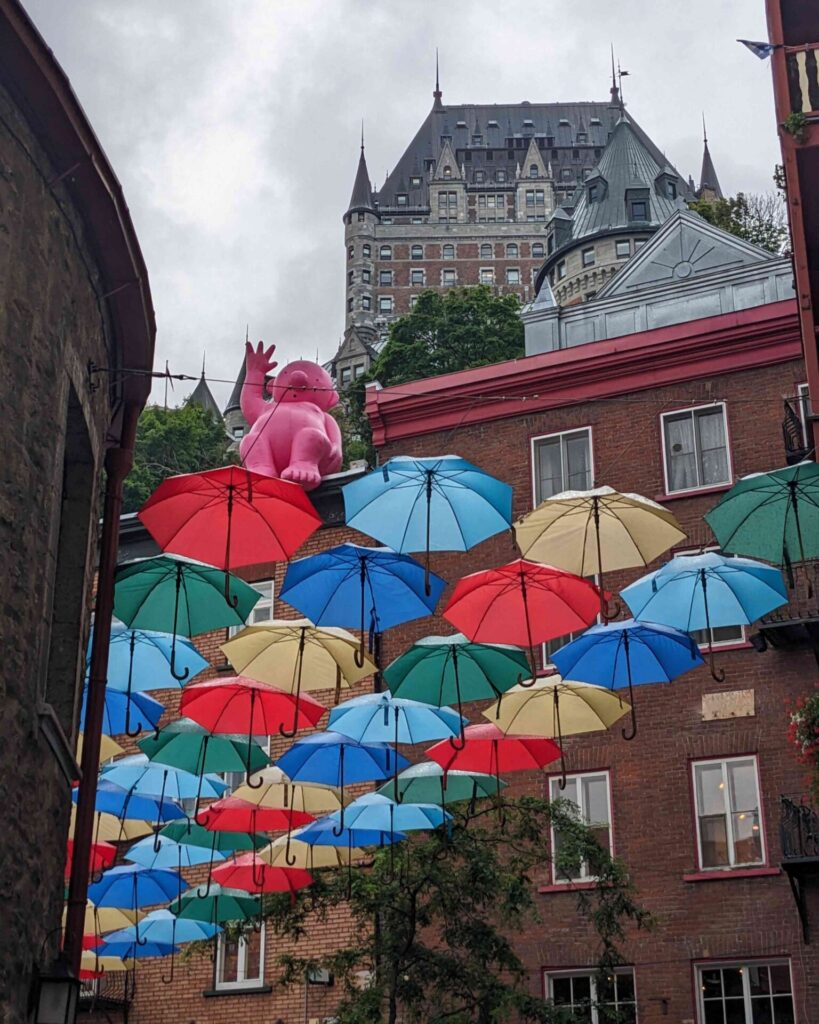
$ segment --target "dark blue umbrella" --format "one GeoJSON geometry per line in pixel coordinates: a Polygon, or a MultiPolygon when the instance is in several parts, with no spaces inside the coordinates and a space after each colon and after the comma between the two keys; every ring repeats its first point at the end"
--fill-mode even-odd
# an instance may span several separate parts
{"type": "MultiPolygon", "coordinates": [[[[169,822],[186,816],[185,812],[177,802],[169,798],[137,793],[101,778],[97,784],[95,809],[112,814],[123,820],[128,819],[140,820],[153,818],[163,822],[169,822]]],[[[78,799],[79,787],[73,790],[72,797],[75,803],[78,799]]]]}
{"type": "Polygon", "coordinates": [[[430,458],[394,457],[376,470],[342,488],[347,524],[401,552],[426,552],[426,573],[429,574],[429,551],[465,551],[487,538],[511,527],[512,505],[512,488],[454,454],[430,458]]]}
{"type": "Polygon", "coordinates": [[[432,573],[426,589],[424,567],[407,555],[400,554],[388,547],[368,547],[347,543],[290,563],[279,596],[304,614],[315,624],[360,629],[362,654],[365,630],[372,636],[392,627],[432,614],[447,582],[432,573]]]}
{"type": "MultiPolygon", "coordinates": [[[[165,710],[162,704],[143,693],[126,693],[106,687],[102,732],[108,735],[119,735],[127,732],[131,727],[135,727],[137,732],[144,728],[154,729],[165,710]]],[[[83,691],[83,698],[80,721],[80,729],[83,730],[85,726],[87,687],[83,691]]],[[[128,734],[136,735],[133,730],[128,734]]]]}
{"type": "MultiPolygon", "coordinates": [[[[115,939],[107,935],[105,942],[95,950],[96,956],[116,956],[124,960],[128,959],[157,958],[172,955],[180,951],[178,947],[168,943],[163,943],[152,940],[139,940],[133,938],[129,940],[115,939]]],[[[139,929],[134,925],[134,933],[139,929]]]]}
{"type": "Polygon", "coordinates": [[[341,791],[342,809],[337,836],[341,835],[344,826],[343,811],[343,793],[345,784],[388,779],[395,769],[397,760],[399,770],[409,765],[409,761],[386,743],[361,743],[349,737],[333,732],[319,732],[298,740],[276,761],[276,765],[294,782],[311,782],[322,783],[338,787],[341,791]]]}
{"type": "Polygon", "coordinates": [[[338,811],[334,816],[324,817],[304,828],[293,833],[293,838],[312,845],[342,847],[385,846],[402,841],[407,838],[404,833],[393,831],[386,827],[382,829],[374,828],[342,827],[339,831],[337,827],[340,820],[338,811]]]}
{"type": "MultiPolygon", "coordinates": [[[[175,871],[145,868],[135,864],[116,866],[104,872],[101,879],[88,886],[88,898],[95,906],[136,910],[141,907],[163,904],[177,897],[188,888],[188,883],[175,871]]],[[[135,941],[142,945],[139,935],[138,918],[135,941]]]]}
{"type": "Polygon", "coordinates": [[[668,682],[704,662],[696,642],[688,633],[670,626],[627,619],[594,626],[553,654],[551,658],[564,680],[604,685],[612,689],[628,687],[631,707],[632,731],[621,730],[625,739],[633,739],[636,734],[636,718],[632,685],[668,682]]]}

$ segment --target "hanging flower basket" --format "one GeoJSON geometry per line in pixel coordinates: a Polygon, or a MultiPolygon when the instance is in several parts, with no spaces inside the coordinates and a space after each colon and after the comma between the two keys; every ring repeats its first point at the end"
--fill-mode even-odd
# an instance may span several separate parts
{"type": "Polygon", "coordinates": [[[809,777],[813,797],[819,797],[819,683],[816,688],[808,697],[798,697],[789,709],[788,739],[796,749],[798,760],[810,769],[809,777]]]}

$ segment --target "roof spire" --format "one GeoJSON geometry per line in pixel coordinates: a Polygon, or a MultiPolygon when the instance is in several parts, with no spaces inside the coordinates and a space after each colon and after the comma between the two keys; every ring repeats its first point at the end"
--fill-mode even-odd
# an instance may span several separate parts
{"type": "Polygon", "coordinates": [[[361,133],[360,150],[363,155],[364,151],[364,120],[362,117],[361,124],[361,133]]]}
{"type": "Polygon", "coordinates": [[[362,118],[361,128],[360,155],[352,193],[347,213],[356,210],[374,210],[372,192],[364,151],[364,131],[362,118]]]}
{"type": "Polygon", "coordinates": [[[611,106],[616,107],[622,111],[622,108],[616,74],[615,67],[615,59],[613,46],[613,42],[611,45],[611,86],[610,90],[611,102],[611,106]]]}
{"type": "Polygon", "coordinates": [[[205,380],[206,355],[206,350],[203,349],[202,369],[201,374],[201,380],[205,380]]]}
{"type": "Polygon", "coordinates": [[[436,54],[435,67],[436,71],[435,80],[435,89],[433,93],[434,102],[433,109],[442,109],[442,94],[439,82],[439,60],[438,49],[436,46],[436,54]]]}
{"type": "Polygon", "coordinates": [[[724,198],[709,149],[704,111],[702,115],[703,135],[703,158],[700,176],[699,197],[712,200],[724,198]]]}

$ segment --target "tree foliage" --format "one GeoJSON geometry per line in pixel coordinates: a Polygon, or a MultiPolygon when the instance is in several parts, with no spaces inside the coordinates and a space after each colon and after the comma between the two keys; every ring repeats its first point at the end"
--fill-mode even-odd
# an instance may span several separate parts
{"type": "Polygon", "coordinates": [[[230,442],[222,422],[218,422],[198,404],[189,402],[179,407],[165,409],[157,405],[148,405],[140,416],[135,444],[134,465],[125,481],[123,512],[136,512],[157,486],[169,475],[211,469],[233,461],[227,451],[230,442]]]}
{"type": "Polygon", "coordinates": [[[784,199],[780,192],[749,194],[739,192],[736,196],[709,201],[701,198],[690,204],[690,208],[712,224],[773,253],[782,254],[787,248],[789,236],[784,199]]]}
{"type": "MultiPolygon", "coordinates": [[[[588,962],[597,961],[602,992],[611,969],[621,961],[617,947],[628,926],[647,927],[652,921],[637,901],[624,867],[596,842],[592,830],[579,821],[574,804],[525,797],[505,802],[505,823],[499,823],[494,808],[459,805],[450,829],[414,836],[392,849],[378,850],[369,866],[355,867],[350,878],[345,870],[315,872],[316,882],[291,900],[288,895],[266,897],[265,918],[277,934],[297,939],[345,905],[352,917],[351,940],[316,960],[286,954],[279,958],[282,985],[303,984],[306,971],[324,968],[333,973],[342,991],[336,1015],[340,1024],[445,1024],[483,1024],[510,1019],[547,1024],[565,1023],[576,1019],[534,994],[525,966],[516,950],[514,936],[539,920],[535,886],[547,876],[551,861],[545,838],[553,825],[562,836],[555,868],[562,873],[575,876],[582,860],[599,882],[593,892],[577,892],[579,910],[591,925],[588,962]]],[[[616,1021],[609,1008],[600,1006],[600,1021],[616,1021]]],[[[548,943],[548,924],[542,942],[548,943]]]]}

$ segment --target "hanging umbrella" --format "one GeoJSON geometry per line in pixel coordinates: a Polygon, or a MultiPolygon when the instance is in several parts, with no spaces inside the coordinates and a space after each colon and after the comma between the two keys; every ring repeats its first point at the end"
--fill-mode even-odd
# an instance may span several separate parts
{"type": "Polygon", "coordinates": [[[181,847],[192,850],[192,858],[202,863],[208,862],[207,880],[204,887],[197,890],[200,896],[208,895],[212,887],[212,872],[214,863],[222,862],[228,856],[236,853],[258,849],[266,845],[269,837],[261,833],[232,832],[224,831],[209,831],[199,824],[192,822],[175,822],[165,826],[160,835],[160,839],[176,843],[181,847]],[[204,857],[200,860],[202,853],[204,857]]]}
{"type": "Polygon", "coordinates": [[[447,582],[433,574],[426,590],[423,567],[408,555],[400,554],[387,547],[368,547],[347,543],[290,563],[279,596],[318,625],[357,628],[360,633],[360,653],[357,660],[363,666],[365,631],[371,636],[409,621],[432,614],[447,582]]]}
{"type": "Polygon", "coordinates": [[[758,558],[787,567],[792,580],[790,565],[819,557],[819,465],[813,461],[807,461],[767,473],[757,473],[741,478],[704,517],[724,551],[758,558]]]}
{"type": "Polygon", "coordinates": [[[139,518],[163,550],[197,559],[224,570],[225,599],[237,609],[239,599],[230,592],[230,568],[288,559],[321,524],[321,520],[301,487],[296,484],[262,475],[237,466],[228,466],[208,471],[174,476],[163,481],[139,511],[139,518]]]}
{"type": "MultiPolygon", "coordinates": [[[[168,943],[162,943],[155,940],[132,939],[122,940],[116,940],[108,936],[96,952],[102,957],[118,957],[124,960],[149,959],[171,956],[180,951],[178,947],[168,943]]],[[[139,928],[134,928],[135,933],[139,928]]]]}
{"type": "Polygon", "coordinates": [[[429,551],[466,551],[485,539],[511,527],[512,488],[457,456],[448,455],[433,458],[394,457],[374,471],[342,488],[347,524],[401,552],[424,552],[427,579],[426,592],[431,595],[429,575],[429,551]]]}
{"type": "MultiPolygon", "coordinates": [[[[103,869],[112,865],[116,857],[117,850],[115,846],[105,841],[91,843],[89,862],[89,871],[95,875],[103,869]]],[[[74,840],[70,836],[67,841],[67,847],[64,874],[65,879],[70,877],[73,862],[74,840]]]]}
{"type": "MultiPolygon", "coordinates": [[[[276,686],[299,697],[302,690],[321,690],[335,687],[337,704],[342,686],[348,687],[377,671],[376,665],[367,657],[361,661],[358,641],[347,631],[336,627],[316,627],[307,619],[293,621],[281,620],[263,625],[247,627],[220,648],[237,671],[255,680],[276,686]]],[[[282,734],[292,739],[297,730],[295,725],[282,734]]]]}
{"type": "Polygon", "coordinates": [[[536,672],[535,645],[586,627],[594,621],[598,613],[600,598],[598,589],[593,583],[563,570],[519,559],[498,568],[480,571],[466,576],[458,582],[443,612],[444,616],[472,641],[484,643],[506,643],[529,648],[533,676],[536,672]]]}
{"type": "MultiPolygon", "coordinates": [[[[126,693],[106,687],[102,731],[108,735],[116,735],[126,733],[132,727],[137,731],[128,733],[133,736],[144,728],[155,729],[165,709],[162,704],[143,693],[126,693]]],[[[87,687],[84,687],[81,707],[80,728],[84,730],[86,709],[87,687]]]]}
{"type": "Polygon", "coordinates": [[[491,727],[512,738],[518,736],[535,736],[558,740],[561,765],[560,789],[565,788],[566,768],[562,744],[564,736],[605,730],[629,712],[630,708],[617,694],[606,688],[586,683],[563,680],[557,675],[538,678],[532,687],[514,687],[505,694],[498,706],[482,713],[494,723],[491,727]]]}
{"type": "MultiPolygon", "coordinates": [[[[153,827],[150,822],[143,820],[135,820],[121,819],[109,813],[95,811],[93,837],[94,842],[109,842],[132,841],[153,832],[153,827]]],[[[75,826],[76,806],[72,803],[69,831],[69,837],[73,838],[75,826]]]]}
{"type": "MultiPolygon", "coordinates": [[[[83,932],[83,949],[93,949],[99,945],[103,938],[104,934],[133,925],[140,918],[144,917],[141,911],[110,907],[98,907],[89,899],[86,904],[83,932]]],[[[62,915],[62,927],[65,928],[67,911],[64,907],[62,915]]]]}
{"type": "MultiPolygon", "coordinates": [[[[100,738],[100,746],[99,763],[101,764],[119,755],[124,753],[124,749],[108,735],[102,734],[100,738]]],[[[82,756],[84,740],[84,733],[80,732],[78,736],[78,740],[76,758],[78,765],[82,760],[82,756]]]]}
{"type": "Polygon", "coordinates": [[[724,626],[748,625],[787,602],[785,585],[779,570],[749,559],[722,556],[714,552],[676,556],[660,569],[643,577],[623,590],[621,594],[637,620],[669,625],[689,632],[703,629],[707,631],[711,672],[716,681],[722,681],[725,675],[723,670],[715,671],[712,635],[712,629],[724,626]]]}
{"type": "MultiPolygon", "coordinates": [[[[158,821],[168,822],[185,816],[185,812],[177,802],[166,797],[153,796],[133,793],[129,790],[102,779],[97,782],[95,807],[97,811],[102,811],[122,819],[140,819],[153,818],[158,821]]],[[[78,799],[79,787],[75,787],[72,792],[72,798],[75,804],[78,799]]]]}
{"type": "Polygon", "coordinates": [[[273,866],[299,867],[311,872],[319,869],[349,867],[353,860],[361,860],[366,857],[363,850],[346,846],[319,845],[305,842],[301,839],[300,830],[293,833],[292,837],[278,837],[257,853],[257,859],[273,866]]]}
{"type": "MultiPolygon", "coordinates": [[[[124,860],[149,868],[176,870],[180,871],[184,868],[194,867],[212,860],[219,861],[224,860],[227,854],[213,849],[175,841],[161,833],[156,839],[156,850],[153,837],[148,837],[133,844],[124,854],[124,860]]],[[[187,825],[182,823],[181,828],[186,829],[187,825]]]]}
{"type": "Polygon", "coordinates": [[[194,889],[172,902],[168,909],[180,920],[189,920],[219,924],[244,921],[259,914],[262,905],[258,897],[250,896],[246,891],[224,888],[214,884],[210,893],[204,897],[199,897],[194,889]]]}
{"type": "Polygon", "coordinates": [[[623,737],[630,741],[636,734],[636,717],[634,707],[633,685],[669,682],[704,662],[694,639],[687,633],[669,626],[628,619],[590,627],[585,633],[552,654],[553,662],[564,679],[603,685],[615,690],[628,686],[632,717],[631,733],[622,730],[623,737]]]}
{"type": "Polygon", "coordinates": [[[313,884],[313,876],[306,870],[294,867],[272,866],[256,858],[255,854],[246,854],[239,858],[221,865],[214,872],[214,880],[222,885],[259,893],[286,892],[293,894],[300,889],[313,884]]]}
{"type": "MultiPolygon", "coordinates": [[[[460,633],[449,636],[429,636],[418,641],[407,651],[390,664],[384,672],[385,679],[394,697],[409,698],[442,707],[456,702],[460,716],[463,702],[491,698],[498,699],[504,691],[527,676],[530,671],[524,652],[517,647],[473,643],[460,633]]],[[[464,732],[460,729],[460,743],[464,732]]]]}
{"type": "Polygon", "coordinates": [[[412,765],[399,774],[397,781],[393,779],[381,786],[377,792],[399,802],[422,803],[438,803],[441,807],[463,801],[474,802],[478,799],[497,795],[508,784],[492,775],[461,770],[445,771],[438,763],[425,761],[412,765]]]}
{"type": "Polygon", "coordinates": [[[81,959],[81,966],[79,974],[80,980],[95,980],[108,973],[114,973],[127,971],[128,967],[120,957],[114,956],[100,957],[89,951],[83,951],[81,959]]]}
{"type": "Polygon", "coordinates": [[[600,589],[601,617],[607,618],[603,576],[605,572],[645,565],[685,539],[685,535],[673,514],[655,502],[636,494],[618,492],[606,486],[584,491],[565,491],[548,498],[516,522],[514,528],[519,547],[526,558],[556,566],[581,576],[597,575],[600,589]]]}
{"type": "Polygon", "coordinates": [[[100,779],[117,786],[137,795],[166,797],[177,801],[193,798],[199,793],[206,798],[220,798],[230,787],[218,776],[209,774],[197,775],[182,769],[154,763],[143,753],[126,756],[102,768],[100,774],[100,779]]]}
{"type": "MultiPolygon", "coordinates": [[[[184,691],[180,705],[180,711],[213,733],[230,734],[247,733],[249,740],[255,735],[272,735],[285,729],[285,723],[293,719],[296,729],[314,728],[326,711],[325,707],[307,694],[297,696],[270,684],[262,683],[246,677],[239,676],[225,678],[190,686],[184,691]]],[[[248,776],[253,769],[248,768],[248,776]]]]}
{"type": "Polygon", "coordinates": [[[332,817],[326,817],[299,831],[298,839],[305,843],[318,846],[347,847],[348,851],[356,847],[375,846],[385,846],[404,841],[408,837],[403,833],[386,829],[349,828],[345,825],[339,829],[340,820],[332,817]]]}
{"type": "MultiPolygon", "coordinates": [[[[348,805],[345,811],[347,828],[354,830],[359,829],[367,829],[392,833],[397,831],[404,832],[436,829],[450,820],[452,816],[435,803],[399,803],[381,793],[368,793],[359,797],[348,805]]],[[[335,812],[329,815],[329,819],[340,821],[340,812],[335,812]]]]}
{"type": "MultiPolygon", "coordinates": [[[[222,931],[221,925],[191,920],[180,920],[167,909],[157,909],[147,914],[140,924],[141,935],[148,943],[174,947],[188,942],[209,940],[222,931]]],[[[107,944],[132,943],[137,942],[136,928],[127,926],[105,937],[107,944]]],[[[173,979],[174,969],[174,959],[172,955],[170,977],[161,976],[163,983],[170,984],[173,979]]]]}
{"type": "Polygon", "coordinates": [[[100,880],[88,886],[88,896],[97,906],[133,909],[165,903],[175,895],[181,894],[188,888],[188,884],[177,872],[159,869],[148,869],[136,864],[126,864],[112,868],[105,872],[100,880]]]}
{"type": "Polygon", "coordinates": [[[261,806],[241,799],[234,796],[230,796],[213,803],[197,815],[197,823],[211,831],[248,832],[259,832],[282,831],[307,825],[315,820],[315,815],[303,811],[287,808],[261,806]]]}
{"type": "Polygon", "coordinates": [[[386,779],[394,770],[397,759],[399,769],[410,764],[405,758],[387,744],[375,743],[364,744],[335,732],[323,732],[308,736],[296,742],[277,760],[276,765],[295,781],[326,783],[339,788],[342,805],[340,816],[341,828],[343,824],[344,785],[348,784],[386,779]]]}
{"type": "Polygon", "coordinates": [[[229,589],[236,599],[236,606],[224,600],[225,574],[212,566],[180,557],[163,555],[119,565],[116,571],[113,614],[128,626],[144,629],[171,631],[173,638],[171,649],[170,672],[180,683],[189,677],[189,667],[175,664],[176,635],[190,637],[223,627],[243,626],[261,595],[253,587],[233,575],[229,581],[229,589]]]}

